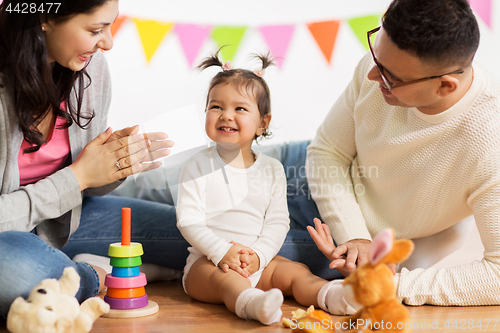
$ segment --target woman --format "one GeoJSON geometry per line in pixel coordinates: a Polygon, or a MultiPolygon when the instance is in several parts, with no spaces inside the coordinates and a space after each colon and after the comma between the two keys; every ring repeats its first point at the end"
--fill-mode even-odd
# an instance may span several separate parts
{"type": "MultiPolygon", "coordinates": [[[[76,297],[81,301],[98,293],[106,271],[98,265],[72,261],[66,254],[58,250],[68,242],[68,238],[80,227],[68,246],[68,255],[89,251],[97,240],[102,248],[118,240],[120,235],[119,221],[120,207],[132,207],[134,226],[133,239],[148,239],[158,234],[166,240],[173,233],[176,240],[182,239],[175,226],[175,214],[172,207],[145,201],[113,197],[99,197],[115,189],[127,176],[159,167],[161,163],[153,161],[167,155],[173,144],[164,133],[151,133],[139,136],[137,125],[114,132],[106,125],[111,93],[110,79],[106,62],[99,49],[110,50],[113,44],[109,27],[118,15],[118,0],[65,0],[49,9],[48,4],[41,1],[30,1],[36,5],[23,12],[22,2],[7,0],[0,5],[0,172],[0,316],[5,316],[12,301],[18,296],[27,297],[31,289],[44,278],[60,278],[64,267],[73,266],[81,276],[81,287],[76,297]],[[166,217],[173,219],[170,223],[163,223],[166,217]]],[[[143,246],[153,254],[144,257],[145,263],[153,256],[158,237],[143,246]]]]}

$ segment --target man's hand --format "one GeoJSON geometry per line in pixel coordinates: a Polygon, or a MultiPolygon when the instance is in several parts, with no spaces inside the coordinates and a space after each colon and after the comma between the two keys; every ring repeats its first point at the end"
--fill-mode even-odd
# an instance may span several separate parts
{"type": "Polygon", "coordinates": [[[358,265],[362,265],[368,261],[368,251],[371,244],[371,241],[363,239],[354,239],[340,245],[333,251],[332,256],[333,259],[329,266],[330,268],[335,269],[342,273],[344,276],[348,276],[355,270],[358,265]]]}
{"type": "Polygon", "coordinates": [[[361,265],[368,261],[368,251],[371,241],[362,239],[354,239],[336,247],[331,236],[329,228],[326,224],[322,224],[319,219],[315,218],[314,220],[315,228],[308,226],[307,229],[318,248],[330,261],[332,261],[329,267],[337,270],[345,276],[350,275],[355,269],[357,265],[361,265]]]}

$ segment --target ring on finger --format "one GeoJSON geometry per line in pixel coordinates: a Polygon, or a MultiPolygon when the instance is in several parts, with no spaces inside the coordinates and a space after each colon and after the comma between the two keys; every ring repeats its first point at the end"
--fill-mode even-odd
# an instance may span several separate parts
{"type": "Polygon", "coordinates": [[[115,164],[119,171],[120,170],[122,169],[120,165],[120,160],[117,160],[115,163],[115,164]]]}

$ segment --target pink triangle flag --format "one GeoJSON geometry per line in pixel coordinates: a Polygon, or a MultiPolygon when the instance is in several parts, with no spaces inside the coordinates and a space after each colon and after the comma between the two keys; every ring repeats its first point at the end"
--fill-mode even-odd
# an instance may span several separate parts
{"type": "Polygon", "coordinates": [[[205,26],[189,24],[177,24],[174,29],[179,39],[190,67],[192,67],[198,53],[203,44],[208,37],[212,29],[212,26],[205,26]]]}
{"type": "Polygon", "coordinates": [[[294,25],[275,25],[273,26],[263,26],[259,27],[260,32],[265,40],[271,53],[275,58],[276,65],[281,69],[285,58],[295,27],[294,25]]]}
{"type": "Polygon", "coordinates": [[[491,15],[492,4],[492,0],[469,0],[470,5],[471,7],[482,20],[486,23],[489,28],[492,28],[491,21],[492,13],[491,15]]]}

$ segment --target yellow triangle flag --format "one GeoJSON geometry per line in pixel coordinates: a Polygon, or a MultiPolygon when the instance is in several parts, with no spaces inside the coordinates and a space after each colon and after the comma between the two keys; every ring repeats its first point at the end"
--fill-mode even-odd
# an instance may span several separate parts
{"type": "Polygon", "coordinates": [[[146,56],[148,64],[151,59],[165,36],[173,29],[174,23],[166,22],[162,22],[151,20],[145,20],[141,19],[133,18],[133,20],[137,27],[138,31],[146,56]]]}

